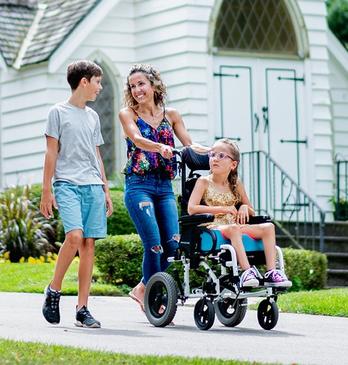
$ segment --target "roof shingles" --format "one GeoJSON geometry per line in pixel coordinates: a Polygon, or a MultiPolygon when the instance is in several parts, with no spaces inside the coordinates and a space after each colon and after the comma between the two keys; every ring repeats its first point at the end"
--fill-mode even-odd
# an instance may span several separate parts
{"type": "MultiPolygon", "coordinates": [[[[42,16],[24,53],[20,66],[23,66],[46,61],[72,31],[101,0],[39,0],[38,3],[46,5],[42,16]]],[[[8,66],[12,66],[16,60],[19,51],[35,18],[38,9],[31,1],[31,6],[23,5],[23,1],[16,4],[8,0],[9,1],[0,1],[0,50],[8,66]]]]}

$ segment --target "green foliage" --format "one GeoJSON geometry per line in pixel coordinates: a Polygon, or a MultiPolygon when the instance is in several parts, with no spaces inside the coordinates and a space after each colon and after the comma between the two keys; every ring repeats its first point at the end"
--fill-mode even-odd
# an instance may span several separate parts
{"type": "Polygon", "coordinates": [[[332,200],[332,202],[334,206],[334,219],[340,221],[344,221],[348,220],[348,201],[343,199],[340,199],[339,202],[336,202],[336,200],[332,200]]]}
{"type": "Polygon", "coordinates": [[[36,206],[30,201],[30,188],[27,186],[23,187],[18,187],[8,190],[0,194],[0,214],[1,218],[0,225],[0,245],[4,251],[9,252],[11,262],[18,262],[21,257],[28,258],[29,256],[38,257],[42,254],[53,248],[49,242],[48,237],[54,235],[54,230],[47,220],[38,213],[36,206]]]}
{"type": "Polygon", "coordinates": [[[132,221],[131,220],[127,210],[124,204],[124,192],[117,190],[111,190],[110,193],[113,204],[113,208],[114,210],[112,215],[108,219],[108,234],[112,235],[116,235],[136,233],[136,230],[132,221]]]}
{"type": "Polygon", "coordinates": [[[348,20],[348,0],[327,0],[328,14],[328,18],[327,16],[329,26],[332,31],[338,38],[341,42],[347,46],[348,42],[348,26],[347,28],[348,20]]]}
{"type": "Polygon", "coordinates": [[[143,249],[139,236],[135,234],[129,234],[131,235],[108,236],[104,239],[96,241],[95,255],[96,257],[95,263],[100,272],[101,276],[105,282],[117,285],[120,284],[125,284],[132,287],[138,283],[141,277],[141,273],[143,249]]]}
{"type": "MultiPolygon", "coordinates": [[[[0,292],[9,292],[42,293],[44,288],[47,284],[47,280],[53,276],[55,264],[56,263],[53,262],[49,263],[0,263],[0,292]]],[[[93,295],[118,296],[123,294],[119,287],[117,287],[103,283],[96,268],[94,268],[90,294],[93,295]]],[[[76,295],[78,291],[78,260],[74,259],[67,272],[64,279],[62,290],[63,295],[76,295]]]]}
{"type": "Polygon", "coordinates": [[[337,316],[348,317],[348,288],[339,288],[335,289],[330,289],[314,291],[305,291],[294,293],[288,293],[279,297],[278,304],[282,312],[289,312],[311,314],[337,316]]]}
{"type": "Polygon", "coordinates": [[[321,289],[325,287],[327,279],[327,257],[323,254],[315,251],[286,248],[283,249],[285,264],[286,274],[293,282],[292,291],[316,289],[321,289]]]}
{"type": "Polygon", "coordinates": [[[92,364],[97,365],[177,365],[238,365],[261,365],[261,362],[254,362],[234,360],[226,360],[210,358],[202,358],[194,357],[188,358],[176,356],[135,355],[131,355],[101,351],[96,351],[57,345],[52,345],[5,340],[0,339],[0,354],[1,364],[42,365],[52,364],[59,365],[71,364],[78,365],[92,364]]]}
{"type": "MultiPolygon", "coordinates": [[[[133,234],[132,235],[110,236],[102,240],[97,241],[96,246],[96,264],[104,280],[109,283],[118,284],[125,284],[129,286],[133,286],[137,284],[141,277],[141,273],[142,257],[143,251],[140,239],[137,235],[133,234]]],[[[325,287],[327,276],[326,277],[327,261],[326,256],[318,252],[305,250],[299,250],[287,248],[283,250],[286,272],[288,276],[293,282],[293,286],[292,291],[318,289],[325,287]]],[[[202,269],[196,271],[191,270],[191,279],[190,281],[191,287],[200,287],[204,280],[204,270],[202,269]]],[[[176,267],[181,279],[183,278],[183,269],[181,263],[174,263],[168,270],[171,274],[176,267]]]]}

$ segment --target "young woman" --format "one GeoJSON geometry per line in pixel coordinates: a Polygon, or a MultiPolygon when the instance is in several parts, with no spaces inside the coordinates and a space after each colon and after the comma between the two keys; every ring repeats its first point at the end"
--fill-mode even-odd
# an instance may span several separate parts
{"type": "Polygon", "coordinates": [[[230,240],[236,251],[238,263],[243,271],[241,278],[241,286],[246,287],[257,287],[259,284],[255,271],[250,266],[244,248],[242,240],[242,234],[246,234],[256,239],[261,239],[263,242],[266,261],[267,271],[264,275],[265,281],[265,285],[271,286],[288,287],[292,285],[283,272],[275,269],[276,265],[275,230],[273,223],[266,223],[251,225],[248,224],[249,216],[254,215],[254,210],[248,198],[242,183],[238,178],[238,168],[240,157],[239,150],[235,143],[228,139],[222,139],[217,141],[209,152],[211,174],[205,177],[200,177],[197,181],[188,204],[188,210],[189,214],[211,213],[215,215],[214,222],[207,227],[220,230],[223,236],[230,240]]]}
{"type": "Polygon", "coordinates": [[[124,172],[126,176],[125,189],[125,204],[141,238],[144,250],[142,270],[144,275],[140,283],[128,294],[139,303],[142,309],[146,283],[154,273],[165,270],[168,266],[167,258],[173,254],[177,246],[177,236],[179,232],[176,200],[172,188],[171,180],[176,176],[176,165],[172,150],[174,146],[174,134],[184,146],[192,145],[192,142],[179,113],[174,109],[165,107],[166,88],[158,71],[150,65],[139,64],[133,66],[130,70],[125,91],[125,101],[126,107],[120,111],[119,116],[127,142],[127,155],[128,159],[124,172]]]}

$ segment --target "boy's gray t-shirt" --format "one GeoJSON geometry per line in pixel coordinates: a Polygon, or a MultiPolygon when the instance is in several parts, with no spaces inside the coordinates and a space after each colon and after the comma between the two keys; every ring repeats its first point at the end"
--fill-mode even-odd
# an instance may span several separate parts
{"type": "Polygon", "coordinates": [[[77,185],[103,184],[100,165],[96,151],[96,146],[100,146],[104,143],[101,133],[100,121],[98,115],[94,110],[87,106],[83,108],[76,107],[68,102],[63,102],[57,104],[51,108],[48,117],[48,121],[45,135],[57,139],[59,143],[59,148],[54,175],[54,181],[67,181],[77,185]]]}

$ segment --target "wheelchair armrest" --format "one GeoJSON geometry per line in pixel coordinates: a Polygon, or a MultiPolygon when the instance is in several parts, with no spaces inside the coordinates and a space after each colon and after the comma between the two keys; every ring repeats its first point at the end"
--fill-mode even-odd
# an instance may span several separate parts
{"type": "Polygon", "coordinates": [[[204,223],[212,222],[214,219],[214,215],[210,214],[197,214],[193,215],[186,215],[182,216],[179,218],[179,222],[183,225],[198,225],[204,223]]]}
{"type": "Polygon", "coordinates": [[[262,223],[271,222],[271,220],[270,216],[266,215],[260,215],[256,216],[249,216],[249,220],[248,224],[258,224],[262,223]]]}

